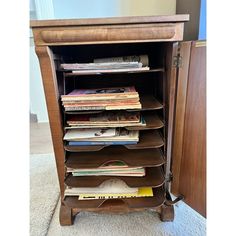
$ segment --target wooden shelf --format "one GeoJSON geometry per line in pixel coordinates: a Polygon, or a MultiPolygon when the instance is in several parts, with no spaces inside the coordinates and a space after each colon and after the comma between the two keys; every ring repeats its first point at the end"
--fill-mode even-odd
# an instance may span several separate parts
{"type": "Polygon", "coordinates": [[[120,146],[114,146],[112,147],[108,147],[98,152],[84,152],[80,153],[72,152],[67,152],[66,156],[67,160],[65,163],[66,167],[71,168],[97,168],[113,160],[117,160],[121,161],[130,167],[137,167],[141,166],[146,167],[151,167],[160,166],[165,163],[162,153],[160,149],[133,150],[128,150],[127,148],[120,146]]]}
{"type": "Polygon", "coordinates": [[[163,122],[157,114],[151,113],[153,114],[143,114],[143,117],[146,123],[146,126],[134,126],[124,127],[128,130],[143,130],[158,129],[164,127],[164,123],[163,122]]]}
{"type": "Polygon", "coordinates": [[[154,197],[150,197],[131,198],[115,199],[110,199],[88,200],[78,200],[78,196],[66,197],[64,198],[63,203],[67,206],[73,208],[77,208],[88,211],[97,211],[106,212],[116,211],[117,206],[118,207],[118,211],[124,212],[128,212],[132,209],[135,210],[135,208],[143,209],[150,208],[155,208],[160,206],[164,203],[165,199],[165,192],[162,186],[157,188],[153,188],[154,197]]]}
{"type": "Polygon", "coordinates": [[[131,149],[145,149],[154,148],[158,148],[164,145],[164,141],[159,132],[157,131],[159,130],[148,130],[146,131],[141,131],[140,134],[139,142],[136,144],[128,145],[124,145],[126,148],[131,149]]]}
{"type": "MultiPolygon", "coordinates": [[[[122,145],[128,149],[147,149],[158,148],[164,145],[164,141],[163,139],[158,131],[159,130],[148,130],[144,131],[140,131],[140,134],[139,141],[137,144],[127,145],[122,145]]],[[[66,144],[64,147],[65,150],[71,152],[82,152],[99,151],[106,147],[110,146],[108,145],[101,145],[81,146],[71,146],[66,144]]]]}
{"type": "MultiPolygon", "coordinates": [[[[140,95],[140,102],[142,106],[142,108],[140,109],[128,109],[127,111],[131,112],[136,111],[145,111],[154,110],[158,110],[163,108],[163,104],[154,97],[155,96],[149,95],[140,95]]],[[[63,108],[64,113],[67,114],[94,114],[101,113],[108,110],[98,110],[90,111],[92,110],[86,111],[65,111],[63,108]]]]}
{"type": "MultiPolygon", "coordinates": [[[[141,111],[156,110],[162,109],[163,108],[163,104],[154,97],[155,96],[149,95],[141,95],[140,98],[140,102],[142,106],[142,107],[141,111]]],[[[128,111],[132,111],[134,110],[130,110],[128,111]]]]}
{"type": "Polygon", "coordinates": [[[79,71],[75,73],[72,73],[71,71],[60,69],[56,71],[64,72],[65,78],[70,77],[80,76],[87,75],[96,75],[113,74],[129,74],[146,73],[163,72],[165,71],[164,68],[152,68],[154,69],[146,70],[142,70],[126,71],[118,71],[102,72],[104,71],[98,72],[89,71],[86,73],[80,73],[79,71]]]}
{"type": "Polygon", "coordinates": [[[119,179],[123,181],[130,187],[158,187],[162,185],[163,185],[165,178],[164,180],[164,175],[161,167],[149,167],[151,168],[146,168],[146,175],[142,177],[138,177],[112,176],[83,176],[75,177],[70,174],[66,177],[65,182],[66,185],[72,187],[97,187],[103,183],[105,181],[111,179],[119,179]]]}

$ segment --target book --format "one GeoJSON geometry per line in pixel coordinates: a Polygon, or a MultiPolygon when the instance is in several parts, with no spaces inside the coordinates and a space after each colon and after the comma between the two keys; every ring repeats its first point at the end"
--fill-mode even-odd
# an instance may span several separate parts
{"type": "Polygon", "coordinates": [[[88,171],[83,173],[77,172],[73,172],[72,175],[76,177],[83,176],[118,176],[118,177],[120,176],[141,177],[145,176],[145,173],[143,171],[135,170],[134,170],[131,172],[130,173],[126,171],[109,171],[103,170],[105,171],[97,171],[99,172],[92,171],[88,171]]]}
{"type": "MultiPolygon", "coordinates": [[[[64,126],[65,130],[70,129],[88,128],[100,128],[104,127],[109,128],[107,127],[112,128],[137,127],[142,127],[146,126],[146,122],[143,116],[141,116],[139,121],[137,122],[131,122],[130,120],[129,124],[127,121],[122,121],[122,120],[118,122],[114,121],[115,122],[106,122],[102,123],[98,122],[99,123],[93,122],[89,123],[87,122],[83,123],[82,121],[81,123],[79,122],[77,123],[76,121],[74,122],[67,121],[67,122],[69,126],[64,126]]],[[[130,114],[132,114],[131,112],[130,114]]]]}
{"type": "Polygon", "coordinates": [[[94,145],[92,146],[101,145],[129,145],[136,144],[139,142],[135,141],[69,141],[68,144],[70,146],[87,146],[94,145]]]}
{"type": "Polygon", "coordinates": [[[136,68],[140,68],[144,65],[140,62],[136,61],[132,61],[128,62],[103,62],[85,63],[63,63],[61,64],[61,68],[65,70],[94,70],[113,69],[136,68]]]}
{"type": "Polygon", "coordinates": [[[115,128],[95,128],[93,129],[87,129],[69,130],[67,131],[64,137],[64,140],[68,140],[66,141],[73,140],[85,140],[92,139],[97,137],[102,138],[108,137],[112,137],[118,134],[115,128]]]}
{"type": "Polygon", "coordinates": [[[139,95],[134,86],[128,87],[115,87],[107,88],[85,89],[75,89],[67,95],[62,95],[61,98],[62,104],[64,107],[65,111],[76,111],[99,110],[119,110],[130,109],[128,110],[137,109],[141,109],[141,104],[139,100],[139,95]]]}
{"type": "Polygon", "coordinates": [[[112,112],[105,112],[98,114],[92,114],[76,115],[70,116],[67,120],[67,124],[70,125],[93,125],[118,124],[122,123],[129,124],[138,124],[140,121],[140,113],[138,112],[132,112],[134,113],[126,112],[114,112],[110,111],[112,112]]]}
{"type": "Polygon", "coordinates": [[[145,175],[145,168],[141,167],[130,167],[121,161],[111,161],[97,168],[71,168],[67,167],[66,171],[68,172],[66,173],[72,173],[73,176],[120,176],[133,176],[140,177],[145,175]]]}
{"type": "Polygon", "coordinates": [[[90,142],[99,141],[103,141],[101,142],[108,141],[113,141],[111,142],[120,141],[139,141],[139,131],[134,130],[130,131],[125,129],[125,128],[98,128],[94,128],[92,129],[77,129],[67,130],[65,136],[64,135],[64,140],[69,141],[92,141],[90,142]]]}
{"type": "Polygon", "coordinates": [[[80,75],[98,74],[107,73],[114,73],[129,72],[146,71],[150,70],[150,67],[145,66],[147,67],[131,68],[127,68],[111,69],[107,69],[91,70],[72,70],[72,73],[80,75]]]}
{"type": "Polygon", "coordinates": [[[136,193],[111,193],[113,194],[108,193],[90,194],[79,194],[78,200],[87,200],[104,199],[113,199],[128,198],[145,197],[153,197],[153,191],[151,187],[140,187],[142,188],[138,188],[138,192],[136,193]]]}
{"type": "Polygon", "coordinates": [[[146,125],[146,123],[143,117],[141,117],[140,121],[137,123],[128,123],[124,122],[118,123],[106,123],[102,124],[98,123],[99,124],[94,123],[90,124],[83,124],[71,123],[67,126],[63,127],[66,129],[64,130],[71,129],[89,128],[100,128],[104,127],[109,128],[118,128],[139,127],[145,127],[146,125]]]}
{"type": "Polygon", "coordinates": [[[69,105],[79,105],[81,106],[86,105],[93,106],[100,105],[104,105],[106,104],[111,105],[115,103],[124,103],[126,101],[129,103],[133,103],[135,104],[139,102],[139,98],[132,98],[127,100],[127,98],[124,102],[124,99],[108,99],[108,98],[104,100],[95,100],[97,101],[91,100],[93,101],[89,100],[80,101],[71,99],[66,101],[62,101],[62,103],[64,106],[69,105]]]}
{"type": "Polygon", "coordinates": [[[101,106],[68,106],[65,107],[65,111],[77,111],[94,110],[133,110],[138,110],[142,108],[140,103],[138,104],[121,104],[117,105],[101,106]]]}
{"type": "Polygon", "coordinates": [[[100,184],[98,187],[71,187],[67,186],[65,191],[65,195],[71,194],[75,195],[84,194],[101,194],[108,193],[112,194],[117,193],[133,193],[133,194],[138,192],[138,188],[132,188],[128,186],[125,182],[119,179],[108,179],[100,184]]]}
{"type": "Polygon", "coordinates": [[[138,94],[133,86],[129,87],[115,87],[107,88],[87,89],[74,89],[73,91],[66,95],[61,95],[61,100],[64,101],[79,101],[90,100],[94,101],[112,99],[112,100],[117,99],[137,98],[139,98],[138,94]]]}
{"type": "Polygon", "coordinates": [[[104,181],[100,186],[96,187],[71,187],[67,186],[64,193],[64,196],[78,196],[80,201],[81,200],[98,199],[121,198],[125,198],[144,197],[151,197],[153,196],[153,192],[151,187],[147,187],[137,188],[129,187],[124,181],[117,179],[111,179],[104,181]]]}
{"type": "Polygon", "coordinates": [[[115,57],[105,58],[100,58],[94,59],[94,63],[98,63],[113,62],[138,62],[142,63],[143,66],[148,66],[149,64],[149,60],[148,55],[132,55],[130,56],[115,57]]]}

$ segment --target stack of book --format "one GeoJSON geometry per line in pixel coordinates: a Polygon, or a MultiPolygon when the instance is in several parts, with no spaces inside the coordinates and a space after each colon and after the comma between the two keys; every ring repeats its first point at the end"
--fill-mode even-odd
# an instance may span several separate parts
{"type": "Polygon", "coordinates": [[[61,64],[61,69],[66,70],[72,71],[72,73],[83,74],[103,73],[116,72],[127,72],[142,71],[146,71],[150,69],[148,66],[148,55],[142,55],[138,56],[133,56],[116,57],[108,58],[102,58],[96,59],[91,63],[65,63],[61,64]]]}
{"type": "Polygon", "coordinates": [[[67,120],[67,125],[65,129],[89,128],[93,128],[108,127],[110,128],[115,127],[123,127],[142,126],[146,126],[146,123],[144,119],[140,114],[140,112],[115,111],[106,111],[101,113],[95,114],[81,114],[71,115],[67,120]]]}
{"type": "Polygon", "coordinates": [[[124,163],[121,161],[112,161],[110,162],[105,164],[97,168],[67,168],[67,172],[70,173],[72,173],[73,176],[127,176],[140,177],[145,176],[145,168],[141,167],[129,167],[124,163]]]}
{"type": "Polygon", "coordinates": [[[65,190],[65,196],[78,196],[78,200],[85,200],[104,199],[108,199],[125,198],[146,197],[151,197],[153,196],[153,192],[151,187],[132,188],[127,186],[123,181],[116,179],[111,179],[102,183],[100,186],[91,188],[87,187],[82,188],[70,187],[67,186],[65,190]]]}
{"type": "Polygon", "coordinates": [[[141,105],[139,99],[139,95],[135,88],[136,87],[114,87],[110,88],[88,89],[75,89],[70,93],[66,95],[61,96],[62,103],[66,111],[73,111],[94,110],[111,110],[134,109],[141,109],[141,105]]]}
{"type": "Polygon", "coordinates": [[[67,131],[64,136],[64,140],[69,142],[68,145],[84,146],[91,145],[119,145],[132,144],[136,144],[139,140],[139,132],[137,131],[130,131],[123,128],[87,128],[83,129],[73,129],[67,130],[67,131]]]}

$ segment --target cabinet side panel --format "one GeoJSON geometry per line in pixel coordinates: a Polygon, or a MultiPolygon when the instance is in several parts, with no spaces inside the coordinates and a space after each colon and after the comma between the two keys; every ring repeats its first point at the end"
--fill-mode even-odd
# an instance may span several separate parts
{"type": "Polygon", "coordinates": [[[57,171],[60,185],[61,194],[63,197],[64,191],[64,148],[62,139],[63,137],[63,133],[62,129],[61,120],[60,109],[58,101],[59,97],[56,77],[54,65],[52,51],[47,47],[39,47],[38,45],[35,49],[39,59],[42,77],[45,94],[48,113],[53,144],[56,163],[57,167],[57,171]]]}

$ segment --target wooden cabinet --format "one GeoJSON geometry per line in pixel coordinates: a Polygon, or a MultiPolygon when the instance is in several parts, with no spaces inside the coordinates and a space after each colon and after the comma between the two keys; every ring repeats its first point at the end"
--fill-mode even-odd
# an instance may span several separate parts
{"type": "MultiPolygon", "coordinates": [[[[186,71],[188,68],[190,55],[188,51],[186,59],[181,56],[182,51],[180,42],[183,37],[184,22],[189,20],[189,15],[132,17],[114,18],[70,20],[58,20],[32,21],[31,26],[33,30],[36,52],[38,56],[41,70],[52,136],[61,194],[61,200],[60,221],[61,225],[72,225],[74,215],[81,211],[110,212],[123,212],[138,211],[152,208],[160,212],[162,221],[174,220],[174,203],[178,201],[180,197],[173,201],[170,196],[170,185],[172,178],[179,183],[174,183],[175,192],[183,195],[189,191],[180,187],[183,182],[191,186],[186,180],[191,174],[187,173],[186,166],[192,165],[185,156],[190,155],[202,155],[192,150],[192,146],[186,145],[183,156],[175,145],[185,147],[183,141],[185,136],[190,144],[195,131],[191,130],[191,119],[197,127],[197,111],[192,108],[197,104],[193,96],[195,85],[203,93],[202,88],[194,78],[186,82],[186,76],[181,85],[179,73],[181,73],[180,61],[181,57],[186,71]],[[68,93],[76,88],[88,88],[116,86],[131,86],[135,86],[140,95],[142,107],[140,111],[145,118],[147,123],[145,128],[136,127],[140,133],[140,141],[136,145],[104,146],[69,146],[63,141],[65,120],[70,114],[62,109],[60,96],[68,93]],[[129,166],[144,166],[147,174],[143,177],[118,177],[131,187],[142,187],[149,186],[153,188],[154,197],[140,198],[85,200],[79,201],[77,197],[64,197],[65,186],[80,187],[93,187],[98,186],[110,176],[93,177],[73,177],[64,170],[69,167],[98,167],[109,160],[121,160],[129,166]],[[80,75],[69,73],[60,69],[58,65],[62,62],[87,62],[99,57],[109,57],[129,55],[141,55],[148,54],[150,70],[132,73],[107,73],[80,75]],[[182,85],[186,99],[180,92],[182,85]],[[181,137],[180,143],[176,144],[175,139],[181,137]],[[176,177],[170,172],[175,169],[176,177]],[[189,116],[185,115],[189,109],[191,110],[189,116]],[[186,106],[181,104],[187,100],[186,106]],[[184,123],[189,124],[183,129],[184,123]],[[178,124],[182,125],[178,131],[178,124]],[[187,82],[190,89],[188,93],[187,82]]],[[[193,144],[200,145],[200,141],[196,139],[193,144]]],[[[199,109],[204,109],[199,102],[199,109]]],[[[196,72],[192,68],[192,75],[196,72]]]]}

